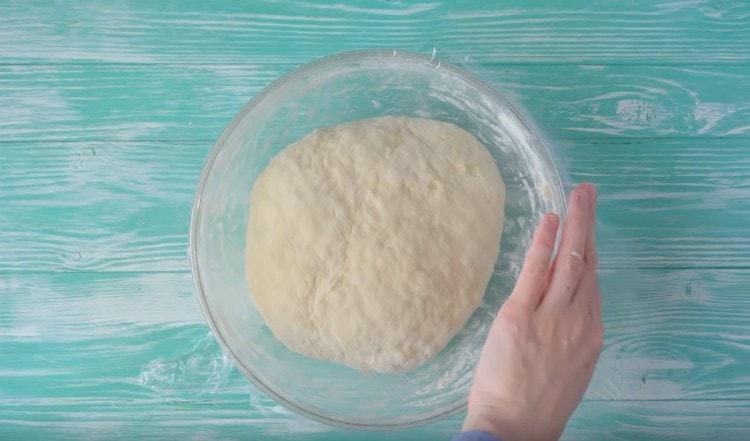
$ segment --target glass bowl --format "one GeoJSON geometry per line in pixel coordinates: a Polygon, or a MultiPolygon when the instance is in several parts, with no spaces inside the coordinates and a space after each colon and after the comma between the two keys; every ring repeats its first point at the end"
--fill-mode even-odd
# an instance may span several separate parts
{"type": "Polygon", "coordinates": [[[514,284],[537,220],[547,211],[564,214],[564,194],[556,168],[544,144],[514,106],[485,83],[459,68],[412,53],[376,50],[341,53],[310,63],[273,82],[240,111],[221,135],[210,154],[201,175],[192,211],[190,241],[192,270],[203,313],[217,340],[239,369],[258,387],[288,408],[320,422],[356,429],[382,429],[403,428],[433,421],[464,410],[475,364],[490,324],[514,284]],[[506,186],[505,221],[500,254],[483,301],[464,327],[440,354],[415,370],[394,374],[365,374],[350,368],[314,359],[290,351],[274,337],[253,304],[246,285],[244,249],[251,188],[256,178],[275,154],[315,128],[382,115],[416,116],[451,122],[474,134],[491,152],[506,186]]]}

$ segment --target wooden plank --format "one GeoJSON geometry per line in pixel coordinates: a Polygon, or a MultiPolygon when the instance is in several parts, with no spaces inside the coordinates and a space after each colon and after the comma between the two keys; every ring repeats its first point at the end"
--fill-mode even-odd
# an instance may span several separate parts
{"type": "Polygon", "coordinates": [[[0,269],[7,270],[43,271],[50,270],[134,270],[187,271],[187,234],[193,195],[204,157],[210,146],[197,144],[91,142],[87,143],[28,144],[6,145],[0,151],[0,204],[6,204],[0,211],[0,234],[0,269]]]}
{"type": "MultiPolygon", "coordinates": [[[[6,143],[0,153],[0,271],[187,271],[187,236],[193,193],[209,143],[123,142],[6,143]]],[[[606,140],[563,143],[557,152],[568,182],[590,180],[600,186],[599,239],[602,266],[608,268],[665,267],[750,267],[750,243],[746,221],[750,213],[750,138],[730,139],[636,139],[624,143],[606,140]]]]}
{"type": "MultiPolygon", "coordinates": [[[[246,381],[230,365],[210,336],[199,311],[189,273],[52,273],[44,274],[5,274],[0,282],[1,291],[12,295],[2,295],[0,352],[11,355],[0,370],[5,398],[38,398],[54,396],[60,399],[111,396],[133,399],[168,399],[186,400],[205,395],[221,399],[235,399],[246,394],[246,381]],[[65,383],[75,377],[76,384],[65,383]]],[[[632,272],[613,270],[601,272],[606,330],[605,348],[598,369],[587,395],[588,400],[750,399],[750,384],[746,378],[750,368],[750,325],[746,319],[750,311],[750,300],[746,295],[750,280],[750,270],[661,270],[632,272]]]]}
{"type": "MultiPolygon", "coordinates": [[[[102,274],[4,274],[0,280],[0,355],[4,359],[0,374],[0,438],[18,439],[21,434],[42,439],[49,433],[67,439],[79,439],[84,433],[97,439],[172,439],[192,433],[200,439],[243,438],[251,434],[270,439],[326,439],[332,435],[356,439],[414,439],[415,435],[445,437],[459,428],[460,416],[425,428],[402,432],[365,434],[329,429],[292,414],[252,387],[221,352],[203,323],[188,274],[140,273],[102,274]]],[[[607,270],[601,274],[606,328],[605,347],[594,380],[564,439],[588,440],[667,439],[704,440],[707,432],[719,439],[738,440],[750,430],[750,382],[750,326],[746,319],[750,311],[750,300],[746,295],[750,280],[749,270],[647,270],[634,273],[607,270]]]]}
{"type": "MultiPolygon", "coordinates": [[[[68,411],[40,401],[2,409],[0,435],[7,439],[106,440],[122,440],[143,439],[166,441],[178,439],[201,440],[287,440],[328,441],[332,439],[344,439],[352,441],[379,441],[447,440],[461,429],[461,416],[418,428],[391,432],[357,432],[331,428],[310,422],[271,404],[261,412],[252,410],[247,401],[225,401],[138,403],[129,401],[76,403],[80,411],[68,411]]],[[[719,439],[726,441],[746,441],[750,428],[748,413],[749,401],[639,401],[583,402],[574,415],[561,439],[565,441],[708,441],[719,439]]]]}
{"type": "Polygon", "coordinates": [[[4,3],[1,8],[0,57],[5,63],[68,61],[154,63],[219,63],[244,62],[251,56],[275,62],[284,54],[293,54],[302,62],[326,53],[372,47],[425,50],[436,47],[459,58],[469,57],[480,62],[501,60],[514,63],[552,62],[663,63],[750,62],[750,5],[741,1],[698,1],[652,2],[644,0],[598,4],[580,1],[563,2],[535,1],[513,6],[495,5],[479,0],[460,2],[441,1],[406,5],[382,1],[359,1],[352,3],[289,2],[255,1],[251,7],[229,1],[163,3],[142,1],[115,3],[99,0],[70,4],[51,13],[42,5],[31,6],[24,2],[4,3]]]}
{"type": "Polygon", "coordinates": [[[603,298],[605,330],[605,346],[592,383],[586,395],[588,399],[601,400],[621,399],[636,400],[743,399],[750,398],[750,325],[747,319],[750,308],[750,299],[747,295],[750,284],[750,270],[695,269],[691,270],[610,270],[599,273],[603,298]]]}
{"type": "MultiPolygon", "coordinates": [[[[67,140],[125,141],[142,140],[196,140],[212,143],[240,108],[271,81],[299,65],[302,60],[289,53],[276,63],[253,61],[245,65],[64,65],[0,66],[0,141],[67,140]]],[[[673,66],[529,65],[481,64],[459,60],[463,65],[494,84],[521,105],[552,139],[564,139],[609,136],[747,136],[750,132],[750,70],[746,65],[673,66]]]]}
{"type": "Polygon", "coordinates": [[[682,401],[648,401],[584,402],[573,416],[561,440],[566,441],[706,441],[718,439],[729,441],[746,441],[750,432],[750,402],[725,400],[715,401],[702,401],[680,400],[682,401]]]}
{"type": "Polygon", "coordinates": [[[572,182],[591,181],[600,187],[599,246],[604,266],[622,268],[647,267],[750,267],[750,239],[747,220],[750,213],[750,140],[718,140],[713,141],[644,139],[628,141],[577,143],[563,147],[559,154],[572,182]]]}

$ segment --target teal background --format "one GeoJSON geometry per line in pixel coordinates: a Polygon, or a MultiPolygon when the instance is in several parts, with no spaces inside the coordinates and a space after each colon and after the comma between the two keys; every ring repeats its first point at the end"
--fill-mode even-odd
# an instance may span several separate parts
{"type": "Polygon", "coordinates": [[[600,187],[599,237],[606,332],[605,348],[593,382],[562,438],[569,440],[749,440],[750,431],[750,2],[722,0],[592,2],[547,0],[526,2],[444,1],[408,3],[374,0],[336,3],[277,1],[144,1],[0,2],[0,440],[159,439],[207,440],[292,439],[415,440],[446,439],[460,427],[461,416],[402,432],[361,433],[329,428],[291,414],[249,384],[222,354],[201,317],[187,262],[187,234],[192,197],[203,160],[220,132],[240,107],[276,77],[318,57],[343,50],[380,47],[416,51],[469,68],[517,100],[546,133],[569,184],[587,179],[600,187]]]}

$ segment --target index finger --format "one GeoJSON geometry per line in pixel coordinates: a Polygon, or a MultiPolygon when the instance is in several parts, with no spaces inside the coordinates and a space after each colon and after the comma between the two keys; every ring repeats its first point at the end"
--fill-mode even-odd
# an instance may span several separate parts
{"type": "Polygon", "coordinates": [[[546,213],[540,221],[525,259],[522,269],[508,302],[514,303],[530,312],[536,309],[543,295],[543,290],[547,283],[550,266],[550,260],[553,250],[559,222],[558,216],[552,213],[546,213]]]}
{"type": "Polygon", "coordinates": [[[590,203],[588,193],[589,184],[581,184],[574,189],[570,196],[570,210],[564,226],[562,240],[559,251],[554,263],[552,277],[546,294],[541,304],[556,307],[570,304],[581,280],[585,269],[585,256],[587,240],[591,229],[590,210],[590,203]]]}
{"type": "Polygon", "coordinates": [[[598,322],[601,322],[601,299],[597,279],[597,270],[598,262],[596,248],[596,187],[590,186],[586,189],[588,194],[590,207],[589,214],[590,226],[587,237],[586,244],[586,250],[584,255],[585,267],[584,274],[579,287],[573,298],[573,303],[576,304],[598,322]]]}
{"type": "Polygon", "coordinates": [[[593,270],[595,273],[598,266],[598,260],[596,246],[596,214],[597,192],[596,187],[590,184],[587,184],[587,191],[589,199],[589,216],[590,226],[587,237],[586,248],[584,257],[589,270],[593,270]]]}

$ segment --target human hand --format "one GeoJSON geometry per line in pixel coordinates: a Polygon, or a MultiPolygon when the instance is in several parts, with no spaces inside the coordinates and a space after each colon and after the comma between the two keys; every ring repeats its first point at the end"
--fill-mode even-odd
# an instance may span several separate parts
{"type": "Polygon", "coordinates": [[[550,266],[559,220],[555,214],[546,214],[538,226],[515,288],[500,310],[489,333],[478,364],[468,403],[468,411],[463,430],[483,430],[494,434],[504,441],[549,441],[558,439],[568,419],[580,401],[590,381],[603,344],[603,325],[601,315],[601,302],[596,273],[597,265],[594,228],[595,218],[596,190],[592,184],[580,184],[569,196],[569,214],[564,226],[560,248],[554,263],[550,266]]]}

